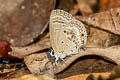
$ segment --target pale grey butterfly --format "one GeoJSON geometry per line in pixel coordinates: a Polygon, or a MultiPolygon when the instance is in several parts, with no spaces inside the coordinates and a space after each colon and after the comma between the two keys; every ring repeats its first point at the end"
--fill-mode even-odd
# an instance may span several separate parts
{"type": "Polygon", "coordinates": [[[78,20],[75,19],[72,15],[65,11],[57,9],[58,10],[54,10],[51,12],[50,19],[50,26],[49,24],[50,28],[49,26],[50,32],[50,39],[51,45],[53,49],[50,53],[50,55],[55,57],[55,62],[56,62],[60,59],[64,60],[62,59],[65,58],[67,56],[68,56],[79,53],[81,51],[81,47],[85,44],[87,43],[87,34],[86,29],[83,23],[82,23],[78,20]]]}

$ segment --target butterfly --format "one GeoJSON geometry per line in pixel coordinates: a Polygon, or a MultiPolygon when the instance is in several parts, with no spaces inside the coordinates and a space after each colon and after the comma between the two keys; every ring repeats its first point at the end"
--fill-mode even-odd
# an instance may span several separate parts
{"type": "Polygon", "coordinates": [[[59,9],[55,9],[57,10],[53,10],[51,13],[50,18],[49,28],[50,32],[50,42],[53,49],[52,51],[51,49],[50,55],[55,57],[55,62],[56,62],[60,59],[62,59],[64,62],[64,58],[67,56],[70,56],[74,54],[76,54],[80,52],[83,45],[87,43],[87,34],[86,29],[84,24],[78,20],[75,19],[72,15],[65,11],[59,9]]]}

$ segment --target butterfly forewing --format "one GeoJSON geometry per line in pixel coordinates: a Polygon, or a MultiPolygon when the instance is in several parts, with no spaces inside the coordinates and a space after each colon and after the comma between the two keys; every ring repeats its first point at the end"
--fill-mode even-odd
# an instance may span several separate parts
{"type": "Polygon", "coordinates": [[[53,49],[55,53],[59,55],[60,58],[63,58],[67,56],[72,54],[76,54],[79,53],[79,48],[80,50],[81,46],[85,44],[87,40],[87,35],[85,27],[81,22],[77,20],[73,17],[72,16],[72,15],[62,10],[53,10],[50,17],[50,41],[53,49]]]}

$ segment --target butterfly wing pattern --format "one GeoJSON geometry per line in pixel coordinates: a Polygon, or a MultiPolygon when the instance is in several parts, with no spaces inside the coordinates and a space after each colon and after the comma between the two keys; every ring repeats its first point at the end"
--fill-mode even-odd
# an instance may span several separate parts
{"type": "Polygon", "coordinates": [[[59,58],[62,59],[66,57],[67,56],[68,56],[79,53],[81,49],[82,45],[86,44],[87,42],[87,36],[86,29],[83,23],[82,23],[74,18],[72,15],[65,11],[57,9],[58,10],[54,10],[51,12],[50,19],[50,26],[49,24],[50,28],[49,27],[50,31],[50,39],[51,45],[53,49],[50,53],[51,56],[55,56],[56,60],[57,62],[59,58]],[[53,53],[55,54],[52,54],[53,53]]]}

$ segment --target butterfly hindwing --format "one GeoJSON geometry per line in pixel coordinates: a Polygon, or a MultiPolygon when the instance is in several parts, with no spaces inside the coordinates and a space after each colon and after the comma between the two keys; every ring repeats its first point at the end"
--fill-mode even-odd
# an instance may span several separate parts
{"type": "Polygon", "coordinates": [[[55,53],[56,54],[61,58],[65,58],[65,57],[70,55],[79,53],[79,50],[82,46],[83,45],[87,42],[87,35],[85,26],[81,22],[77,20],[70,14],[62,10],[53,10],[50,17],[50,41],[53,49],[55,53]]]}

